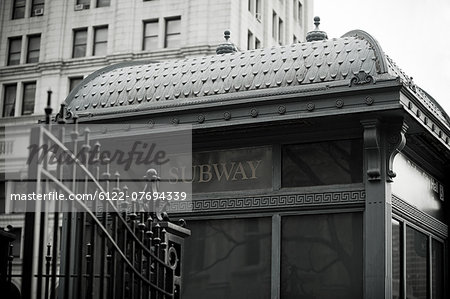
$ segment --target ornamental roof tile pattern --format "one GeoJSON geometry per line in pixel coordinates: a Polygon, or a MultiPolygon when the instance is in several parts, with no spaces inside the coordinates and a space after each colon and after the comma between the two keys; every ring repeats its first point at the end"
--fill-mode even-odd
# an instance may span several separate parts
{"type": "Polygon", "coordinates": [[[140,62],[127,62],[110,66],[99,70],[88,76],[70,93],[65,102],[69,116],[90,116],[116,114],[125,111],[129,112],[196,104],[203,101],[221,101],[227,99],[226,95],[237,94],[243,95],[247,92],[260,90],[268,93],[284,87],[333,82],[347,84],[360,73],[370,76],[374,81],[381,78],[400,78],[404,85],[409,88],[426,107],[443,122],[449,125],[450,119],[436,101],[412,82],[412,78],[407,76],[390,58],[385,55],[378,43],[372,36],[361,30],[352,30],[340,38],[293,44],[292,45],[225,54],[156,63],[140,62]]]}
{"type": "Polygon", "coordinates": [[[348,80],[361,71],[373,76],[380,72],[380,57],[369,42],[357,37],[344,37],[339,39],[293,44],[293,45],[226,54],[149,64],[141,64],[131,63],[105,68],[86,78],[66,99],[70,113],[86,113],[94,115],[111,108],[133,106],[140,111],[159,103],[173,101],[187,101],[198,98],[232,93],[333,81],[348,80]]]}

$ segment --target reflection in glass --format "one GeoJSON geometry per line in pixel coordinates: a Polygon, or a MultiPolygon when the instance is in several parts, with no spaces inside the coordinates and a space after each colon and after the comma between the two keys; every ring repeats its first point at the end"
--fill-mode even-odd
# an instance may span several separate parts
{"type": "Polygon", "coordinates": [[[362,218],[360,213],[344,213],[338,214],[295,216],[284,217],[282,221],[281,292],[281,299],[297,298],[319,299],[362,298],[363,275],[362,270],[362,218]]]}
{"type": "Polygon", "coordinates": [[[424,234],[412,228],[407,226],[406,231],[406,299],[427,299],[427,277],[428,269],[427,265],[428,249],[428,237],[424,234]]]}
{"type": "Polygon", "coordinates": [[[299,187],[338,184],[346,184],[360,182],[362,181],[362,145],[360,140],[344,140],[292,145],[284,145],[282,151],[282,183],[283,187],[299,187]]]}
{"type": "Polygon", "coordinates": [[[439,299],[443,298],[444,276],[444,247],[442,243],[434,239],[432,242],[432,299],[439,299]]]}
{"type": "Polygon", "coordinates": [[[392,291],[393,299],[401,298],[401,292],[400,294],[401,286],[401,238],[400,223],[392,218],[392,291]]]}
{"type": "Polygon", "coordinates": [[[271,242],[271,218],[253,218],[251,219],[237,219],[202,221],[189,221],[189,229],[191,229],[191,236],[186,239],[184,268],[183,273],[183,298],[210,298],[219,299],[231,298],[236,299],[253,298],[257,299],[270,298],[271,242]]]}

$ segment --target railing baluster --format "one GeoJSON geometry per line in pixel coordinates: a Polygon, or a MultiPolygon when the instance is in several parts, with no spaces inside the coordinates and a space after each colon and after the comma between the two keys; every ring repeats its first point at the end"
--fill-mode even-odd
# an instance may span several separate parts
{"type": "Polygon", "coordinates": [[[92,272],[93,264],[93,258],[92,260],[93,255],[93,251],[92,247],[90,243],[87,244],[86,265],[87,273],[86,277],[87,283],[85,297],[83,298],[92,298],[93,282],[93,270],[92,272]]]}
{"type": "Polygon", "coordinates": [[[12,275],[12,262],[14,258],[13,251],[13,246],[12,241],[9,245],[8,251],[8,267],[7,280],[9,285],[11,285],[12,275]]]}
{"type": "Polygon", "coordinates": [[[47,299],[49,298],[49,294],[50,276],[50,269],[52,257],[51,254],[51,245],[49,242],[47,245],[47,254],[45,258],[46,260],[46,268],[45,287],[45,297],[43,297],[47,299]]]}

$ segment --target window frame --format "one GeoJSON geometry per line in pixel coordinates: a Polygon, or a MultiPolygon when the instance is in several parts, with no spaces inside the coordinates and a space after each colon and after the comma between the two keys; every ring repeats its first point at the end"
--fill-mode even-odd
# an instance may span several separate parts
{"type": "Polygon", "coordinates": [[[82,82],[84,78],[85,77],[81,75],[79,76],[74,76],[68,77],[69,83],[69,94],[74,90],[77,85],[78,87],[78,84],[82,82]],[[80,82],[75,85],[72,84],[77,80],[80,80],[78,81],[80,82]]]}
{"type": "Polygon", "coordinates": [[[95,56],[105,56],[107,55],[108,35],[108,25],[103,25],[99,26],[95,26],[93,32],[94,30],[93,38],[93,42],[92,55],[95,56]],[[99,30],[105,30],[106,28],[106,40],[102,41],[97,41],[98,33],[99,30]],[[97,46],[100,44],[105,44],[105,53],[103,54],[97,54],[96,52],[98,51],[97,46]]]}
{"type": "Polygon", "coordinates": [[[26,63],[34,63],[38,63],[40,58],[41,40],[41,34],[36,34],[32,35],[28,35],[27,38],[27,50],[26,63]],[[39,45],[38,49],[30,50],[31,39],[35,39],[33,38],[39,38],[39,45]],[[33,52],[38,52],[37,59],[37,61],[32,61],[30,62],[30,53],[32,53],[33,52]]]}
{"type": "Polygon", "coordinates": [[[178,48],[181,46],[181,16],[175,16],[173,17],[169,17],[164,19],[165,21],[164,40],[164,48],[169,48],[169,49],[178,48]],[[179,21],[180,23],[180,31],[175,33],[168,33],[168,31],[169,23],[173,21],[179,21]],[[168,37],[171,36],[175,36],[178,35],[180,36],[180,45],[175,47],[171,46],[169,47],[168,44],[168,37]]]}
{"type": "Polygon", "coordinates": [[[17,90],[18,84],[16,83],[10,83],[8,84],[4,84],[3,87],[3,94],[2,113],[2,117],[14,117],[15,115],[15,108],[17,100],[17,90]],[[7,103],[6,98],[7,100],[7,94],[8,88],[10,88],[13,87],[15,88],[14,93],[14,101],[11,103],[7,103]],[[9,114],[11,115],[5,115],[6,110],[6,106],[11,106],[12,108],[9,114]]]}
{"type": "Polygon", "coordinates": [[[7,66],[18,65],[22,64],[21,63],[22,42],[23,37],[21,36],[17,36],[13,37],[9,37],[8,40],[8,51],[7,62],[7,66]],[[12,45],[14,41],[18,41],[19,43],[19,51],[17,52],[12,52],[12,45]],[[19,58],[17,63],[11,63],[11,55],[13,54],[18,54],[19,58]]]}
{"type": "Polygon", "coordinates": [[[254,43],[255,45],[254,38],[254,34],[249,30],[248,29],[247,40],[247,49],[249,50],[253,50],[254,48],[254,43]]]}
{"type": "Polygon", "coordinates": [[[44,11],[45,4],[45,0],[36,0],[32,0],[31,5],[31,9],[30,16],[33,17],[37,16],[41,16],[44,14],[40,15],[36,15],[35,13],[35,10],[40,9],[42,8],[44,11]],[[38,2],[39,1],[39,3],[35,3],[38,2]]]}
{"type": "Polygon", "coordinates": [[[19,0],[14,0],[13,2],[12,17],[10,18],[14,19],[12,20],[25,18],[26,6],[26,0],[23,0],[23,5],[18,5],[17,6],[18,2],[22,2],[19,0]],[[23,9],[23,15],[19,16],[16,16],[17,9],[19,9],[19,8],[23,9]]]}
{"type": "Polygon", "coordinates": [[[148,20],[144,20],[143,23],[143,33],[142,50],[145,51],[153,50],[159,48],[159,19],[150,19],[148,20]],[[147,35],[147,29],[146,31],[147,24],[156,24],[157,32],[156,30],[156,35],[147,35]],[[156,38],[156,46],[154,49],[146,47],[146,43],[147,39],[151,39],[152,38],[156,38]]]}
{"type": "Polygon", "coordinates": [[[96,0],[96,8],[105,7],[110,7],[111,5],[111,0],[96,0]],[[103,4],[102,1],[107,1],[107,5],[103,4]]]}
{"type": "Polygon", "coordinates": [[[22,85],[22,99],[21,116],[29,115],[33,115],[36,102],[36,96],[37,86],[37,82],[35,81],[31,81],[27,82],[23,82],[22,85]],[[32,100],[33,106],[33,108],[30,113],[25,113],[26,102],[27,100],[30,101],[30,100],[26,98],[27,86],[32,86],[30,85],[34,85],[34,95],[32,100]]]}
{"type": "Polygon", "coordinates": [[[81,28],[76,28],[72,30],[73,34],[72,49],[72,58],[79,58],[86,57],[87,55],[87,45],[88,33],[88,29],[87,27],[83,27],[81,28]],[[76,35],[80,33],[85,31],[86,37],[84,41],[84,44],[76,44],[76,35]],[[84,51],[84,55],[80,56],[75,56],[76,50],[75,52],[76,47],[81,47],[79,46],[84,46],[85,50],[84,51]]]}
{"type": "MultiPolygon", "coordinates": [[[[437,241],[443,245],[444,253],[443,260],[446,261],[446,257],[447,245],[446,240],[442,238],[434,233],[422,227],[398,214],[393,211],[392,214],[391,219],[399,223],[400,231],[400,240],[399,244],[400,250],[400,297],[407,295],[405,294],[407,283],[407,274],[406,263],[407,259],[406,252],[406,229],[409,228],[417,231],[423,234],[427,237],[427,294],[431,296],[433,290],[432,287],[432,274],[433,270],[432,263],[432,249],[433,241],[437,241]]],[[[444,267],[444,282],[447,278],[447,274],[444,267]]],[[[443,287],[445,293],[445,284],[443,287]]]]}
{"type": "Polygon", "coordinates": [[[278,21],[278,43],[281,45],[285,44],[284,43],[284,22],[279,16],[278,21]]]}

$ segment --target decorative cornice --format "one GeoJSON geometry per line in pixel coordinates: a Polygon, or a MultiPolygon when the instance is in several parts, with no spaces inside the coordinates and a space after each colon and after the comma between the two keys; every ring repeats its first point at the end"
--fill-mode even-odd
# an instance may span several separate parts
{"type": "Polygon", "coordinates": [[[169,209],[170,213],[195,213],[206,212],[233,213],[237,211],[247,211],[251,210],[258,211],[266,209],[295,209],[313,207],[320,207],[332,205],[364,204],[365,199],[365,191],[361,188],[360,190],[338,191],[307,193],[295,193],[266,195],[248,196],[225,198],[211,198],[195,199],[191,201],[184,201],[172,202],[169,209]]]}
{"type": "Polygon", "coordinates": [[[392,195],[392,205],[393,211],[402,217],[410,221],[416,225],[423,227],[425,229],[430,230],[441,237],[446,238],[448,237],[448,226],[440,221],[413,206],[401,199],[394,195],[392,195]]]}

